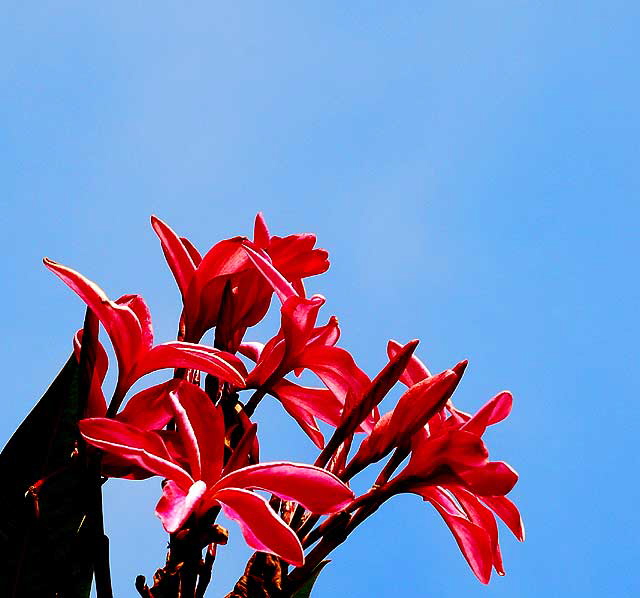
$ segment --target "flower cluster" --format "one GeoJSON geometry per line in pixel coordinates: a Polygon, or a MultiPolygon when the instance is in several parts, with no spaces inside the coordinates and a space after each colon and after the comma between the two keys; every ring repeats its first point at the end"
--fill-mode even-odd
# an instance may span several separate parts
{"type": "MultiPolygon", "coordinates": [[[[323,273],[330,267],[326,250],[315,248],[315,235],[273,236],[260,213],[256,219],[253,240],[240,236],[220,241],[203,255],[156,216],[151,221],[183,300],[177,340],[155,344],[149,309],[140,295],[126,295],[112,302],[98,286],[74,270],[45,258],[45,265],[77,293],[102,324],[112,344],[117,363],[117,379],[111,399],[106,401],[103,387],[108,365],[107,354],[96,338],[86,340],[80,330],[73,341],[78,359],[84,342],[93,342],[95,358],[85,418],[80,423],[80,431],[87,444],[100,450],[103,476],[139,479],[157,475],[164,479],[156,514],[173,538],[197,534],[200,544],[220,511],[238,523],[249,547],[273,555],[294,569],[283,568],[280,589],[292,592],[311,576],[319,562],[385,501],[400,493],[415,493],[432,504],[445,521],[475,575],[486,584],[493,569],[503,574],[495,514],[522,541],[525,535],[518,510],[506,496],[517,481],[517,474],[503,461],[491,461],[482,437],[487,427],[508,417],[513,397],[501,391],[473,416],[456,408],[451,399],[466,367],[466,361],[433,375],[414,353],[418,342],[388,342],[388,364],[372,379],[359,367],[349,351],[339,346],[340,330],[336,317],[317,322],[326,298],[320,295],[307,296],[303,279],[323,273]],[[257,426],[250,419],[265,396],[275,397],[320,451],[314,465],[286,462],[260,463],[257,426]],[[265,343],[245,341],[247,330],[265,318],[274,294],[279,302],[281,328],[265,343]],[[385,459],[373,488],[357,498],[348,484],[357,474],[385,459]],[[166,368],[174,370],[169,380],[127,397],[133,384],[148,373],[166,368]],[[399,381],[408,388],[391,411],[381,415],[377,407],[399,381]],[[293,380],[307,369],[320,381],[316,387],[306,387],[293,380]],[[332,435],[325,439],[317,420],[327,423],[332,435]],[[212,346],[202,343],[209,330],[214,330],[212,346]],[[272,494],[270,501],[256,490],[272,494]]],[[[208,546],[212,555],[217,541],[208,546]]]]}

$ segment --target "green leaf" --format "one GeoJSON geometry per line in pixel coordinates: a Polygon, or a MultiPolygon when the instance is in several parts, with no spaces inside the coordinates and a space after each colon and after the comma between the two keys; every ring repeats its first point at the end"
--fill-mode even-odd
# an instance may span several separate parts
{"type": "Polygon", "coordinates": [[[305,583],[291,598],[310,598],[313,587],[319,575],[323,569],[331,560],[324,560],[318,564],[307,581],[305,583]]]}
{"type": "Polygon", "coordinates": [[[0,596],[25,598],[34,597],[82,598],[89,596],[93,571],[93,544],[95,535],[91,529],[90,507],[95,496],[96,476],[92,476],[83,455],[78,455],[78,435],[77,422],[84,412],[86,398],[80,368],[72,355],[50,387],[11,438],[0,455],[0,472],[3,488],[0,498],[0,596]],[[29,490],[38,480],[42,480],[37,492],[37,504],[29,490]]]}

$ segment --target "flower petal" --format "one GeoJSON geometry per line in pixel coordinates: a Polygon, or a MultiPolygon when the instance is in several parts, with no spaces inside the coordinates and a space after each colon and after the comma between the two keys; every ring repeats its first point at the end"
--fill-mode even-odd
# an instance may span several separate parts
{"type": "Polygon", "coordinates": [[[287,299],[298,295],[289,282],[273,265],[270,260],[266,259],[259,251],[250,246],[249,242],[245,242],[242,246],[250,259],[258,270],[271,285],[283,304],[287,299]]]}
{"type": "Polygon", "coordinates": [[[214,406],[209,397],[200,387],[189,383],[183,383],[177,390],[170,393],[170,400],[182,440],[188,455],[191,466],[191,474],[194,479],[201,479],[210,484],[218,480],[222,470],[224,451],[224,442],[225,432],[223,415],[220,408],[214,406]]]}
{"type": "Polygon", "coordinates": [[[194,481],[186,471],[172,461],[168,451],[161,438],[156,433],[144,431],[127,424],[107,418],[82,419],[79,423],[80,432],[88,443],[102,450],[118,456],[127,461],[148,471],[176,481],[182,488],[189,488],[194,481]]]}
{"type": "Polygon", "coordinates": [[[174,417],[169,405],[168,393],[184,382],[180,380],[171,380],[141,391],[129,399],[122,411],[115,417],[119,421],[130,424],[144,430],[160,430],[174,417]]]}
{"type": "Polygon", "coordinates": [[[269,505],[263,497],[246,490],[235,488],[226,488],[218,491],[214,497],[221,505],[225,515],[239,524],[245,540],[249,546],[255,550],[271,553],[276,555],[295,566],[301,566],[304,562],[304,555],[302,547],[298,538],[291,528],[285,524],[269,505]]]}
{"type": "Polygon", "coordinates": [[[244,377],[237,368],[245,369],[238,358],[232,354],[196,344],[177,341],[172,341],[157,345],[142,357],[134,374],[136,379],[153,371],[166,368],[185,368],[201,370],[214,376],[239,388],[243,388],[245,384],[244,377]]]}
{"type": "MultiPolygon", "coordinates": [[[[407,386],[410,387],[423,380],[431,376],[431,373],[418,357],[413,354],[410,359],[400,379],[401,382],[407,386]]],[[[403,345],[394,340],[388,340],[387,352],[390,359],[394,357],[401,351],[403,345]]]]}
{"type": "Polygon", "coordinates": [[[480,496],[503,496],[512,490],[518,479],[518,475],[507,463],[500,461],[490,462],[478,467],[472,467],[468,469],[455,470],[456,475],[461,479],[469,490],[480,496]]]}
{"type": "Polygon", "coordinates": [[[493,553],[489,534],[481,527],[468,520],[441,491],[432,487],[427,487],[418,492],[422,497],[433,505],[442,517],[452,533],[464,557],[467,561],[473,572],[482,583],[487,584],[490,579],[493,562],[493,553]]]}
{"type": "Polygon", "coordinates": [[[503,391],[491,399],[482,407],[478,411],[475,415],[460,428],[481,436],[488,426],[499,422],[505,419],[511,411],[513,399],[511,394],[507,391],[503,391]]]}
{"type": "Polygon", "coordinates": [[[221,478],[213,489],[234,487],[239,488],[250,488],[268,491],[286,500],[292,500],[298,503],[311,512],[319,514],[333,513],[343,508],[353,500],[354,494],[345,484],[334,475],[320,468],[311,465],[285,462],[275,462],[273,463],[262,463],[237,470],[221,478]]]}
{"type": "Polygon", "coordinates": [[[506,496],[482,496],[481,500],[494,511],[507,526],[518,540],[522,542],[525,538],[525,532],[523,522],[520,514],[514,503],[509,500],[506,496]]]}
{"type": "Polygon", "coordinates": [[[179,485],[169,479],[163,486],[163,493],[155,509],[156,514],[160,519],[165,530],[169,533],[174,533],[181,527],[197,507],[206,490],[206,484],[202,481],[196,481],[186,493],[179,485]]]}
{"type": "Polygon", "coordinates": [[[189,251],[179,236],[165,223],[154,215],[151,215],[151,223],[153,228],[160,240],[163,253],[175,279],[184,301],[185,299],[189,284],[197,266],[191,256],[189,251]]]}

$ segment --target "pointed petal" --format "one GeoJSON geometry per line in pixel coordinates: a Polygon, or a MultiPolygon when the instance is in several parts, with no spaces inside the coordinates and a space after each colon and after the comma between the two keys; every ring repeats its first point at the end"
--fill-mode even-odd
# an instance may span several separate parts
{"type": "Polygon", "coordinates": [[[239,524],[245,540],[250,547],[256,550],[275,554],[294,566],[301,566],[304,562],[304,554],[299,540],[291,528],[285,524],[269,505],[263,497],[243,489],[233,488],[226,488],[218,491],[214,497],[221,505],[225,515],[239,524]]]}
{"type": "Polygon", "coordinates": [[[109,300],[102,289],[76,271],[46,258],[44,262],[45,266],[55,274],[85,302],[93,311],[103,325],[112,342],[119,366],[118,386],[122,392],[126,392],[129,374],[135,366],[138,355],[144,350],[143,334],[138,318],[132,309],[109,300]]]}
{"type": "Polygon", "coordinates": [[[425,426],[435,413],[441,410],[453,393],[459,381],[458,376],[451,370],[446,370],[436,376],[432,376],[412,386],[402,395],[393,411],[390,423],[390,431],[393,436],[393,444],[398,443],[404,438],[409,439],[421,428],[425,426]]]}
{"type": "Polygon", "coordinates": [[[184,383],[177,390],[170,393],[170,399],[172,407],[183,443],[188,455],[191,466],[191,474],[194,479],[201,479],[210,484],[219,479],[222,470],[224,451],[224,439],[225,435],[224,420],[221,409],[213,405],[208,395],[200,388],[194,384],[184,383]]]}
{"type": "Polygon", "coordinates": [[[480,499],[494,511],[512,532],[517,539],[521,542],[525,540],[525,534],[524,525],[520,514],[514,503],[509,500],[506,496],[484,496],[480,499]]]}
{"type": "Polygon", "coordinates": [[[323,273],[329,268],[328,252],[324,249],[314,248],[316,241],[316,235],[308,233],[300,233],[285,237],[271,236],[268,252],[275,266],[283,275],[286,279],[292,281],[323,273]]]}
{"type": "Polygon", "coordinates": [[[482,583],[487,584],[490,579],[493,562],[493,553],[489,534],[482,528],[469,521],[465,516],[448,504],[434,488],[428,488],[420,495],[426,500],[430,502],[440,514],[452,533],[464,557],[467,561],[473,572],[482,583]]]}
{"type": "MultiPolygon", "coordinates": [[[[431,374],[427,367],[420,360],[414,353],[411,357],[400,379],[402,383],[409,387],[431,376],[431,374]]],[[[394,340],[389,340],[387,347],[387,352],[390,359],[399,353],[402,348],[401,344],[394,340]]]]}
{"type": "Polygon", "coordinates": [[[105,418],[82,419],[79,423],[80,432],[88,443],[123,459],[148,471],[175,481],[183,488],[189,488],[194,481],[188,473],[179,466],[173,463],[165,445],[160,437],[152,432],[142,431],[128,424],[105,418]]]}
{"type": "Polygon", "coordinates": [[[288,298],[297,296],[297,294],[291,285],[277,269],[273,265],[273,264],[246,242],[242,246],[249,258],[258,270],[271,285],[283,304],[288,298]]]}
{"type": "Polygon", "coordinates": [[[463,425],[461,429],[474,433],[480,436],[483,434],[488,426],[499,422],[505,419],[509,414],[511,410],[513,401],[511,393],[503,391],[491,399],[482,407],[478,411],[472,418],[463,425]]]}
{"type": "Polygon", "coordinates": [[[262,212],[258,212],[255,219],[254,230],[254,244],[263,249],[268,249],[270,242],[270,235],[264,216],[262,212]]]}
{"type": "Polygon", "coordinates": [[[281,402],[284,408],[295,420],[302,429],[319,449],[324,448],[324,437],[318,426],[313,414],[294,402],[289,401],[285,399],[280,399],[281,402]]]}
{"type": "Polygon", "coordinates": [[[337,427],[341,420],[343,405],[333,392],[325,388],[315,388],[307,387],[295,384],[283,378],[282,380],[271,386],[269,392],[272,394],[286,406],[286,404],[293,404],[298,406],[328,424],[337,427]]]}
{"type": "Polygon", "coordinates": [[[216,485],[215,489],[234,487],[258,489],[268,491],[286,500],[292,500],[299,503],[306,509],[314,513],[323,514],[336,512],[351,502],[354,497],[353,492],[341,481],[334,475],[320,468],[311,465],[285,462],[276,462],[272,463],[263,463],[237,470],[223,477],[216,485]]]}
{"type": "Polygon", "coordinates": [[[347,395],[351,392],[354,398],[354,402],[358,402],[364,395],[372,383],[366,374],[358,367],[350,354],[342,348],[313,345],[305,350],[296,361],[296,367],[303,367],[312,370],[338,398],[342,403],[346,402],[347,395]]]}
{"type": "Polygon", "coordinates": [[[160,240],[162,249],[170,269],[173,274],[179,289],[184,301],[185,299],[189,284],[196,269],[196,265],[182,239],[165,223],[157,217],[152,215],[151,220],[152,226],[160,240]]]}
{"type": "Polygon", "coordinates": [[[493,565],[497,573],[500,575],[505,575],[498,539],[498,528],[493,514],[490,509],[480,502],[476,496],[470,492],[460,487],[447,488],[460,504],[471,522],[483,528],[489,536],[491,543],[493,554],[493,565]]]}
{"type": "Polygon", "coordinates": [[[186,492],[174,482],[169,479],[163,486],[163,493],[155,509],[156,514],[160,519],[165,530],[169,533],[174,533],[182,526],[197,507],[206,490],[206,484],[202,481],[196,481],[186,492]]]}

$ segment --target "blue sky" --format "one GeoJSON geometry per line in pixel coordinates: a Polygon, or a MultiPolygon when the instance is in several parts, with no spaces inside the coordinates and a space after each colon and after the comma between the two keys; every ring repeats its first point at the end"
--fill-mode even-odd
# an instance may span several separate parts
{"type": "MultiPolygon", "coordinates": [[[[2,188],[1,315],[4,397],[0,436],[4,443],[67,358],[72,335],[83,319],[82,305],[39,262],[45,254],[95,279],[112,296],[138,291],[150,302],[158,340],[173,338],[180,301],[147,219],[154,212],[204,249],[223,237],[249,233],[255,212],[263,210],[274,233],[314,231],[333,259],[330,271],[309,286],[328,298],[322,314],[340,316],[344,344],[371,376],[383,365],[386,340],[420,338],[419,355],[436,371],[467,357],[472,363],[456,396],[459,406],[471,411],[504,387],[514,391],[514,414],[489,435],[491,455],[509,461],[522,476],[511,497],[521,506],[529,537],[521,546],[504,529],[502,546],[508,575],[484,587],[474,579],[444,524],[430,507],[411,495],[393,500],[341,548],[318,582],[316,596],[567,596],[638,596],[637,556],[639,486],[637,479],[638,248],[640,139],[639,10],[635,2],[488,2],[452,3],[170,3],[23,2],[2,8],[0,45],[0,177],[2,188]]],[[[152,574],[164,555],[164,535],[153,513],[159,481],[108,483],[106,498],[116,596],[130,596],[136,573],[152,574]]],[[[264,458],[314,459],[313,447],[273,403],[259,414],[264,458]]],[[[233,526],[231,545],[220,554],[210,595],[224,595],[240,572],[247,551],[233,526]]],[[[263,338],[274,331],[264,326],[253,338],[263,338]]]]}

